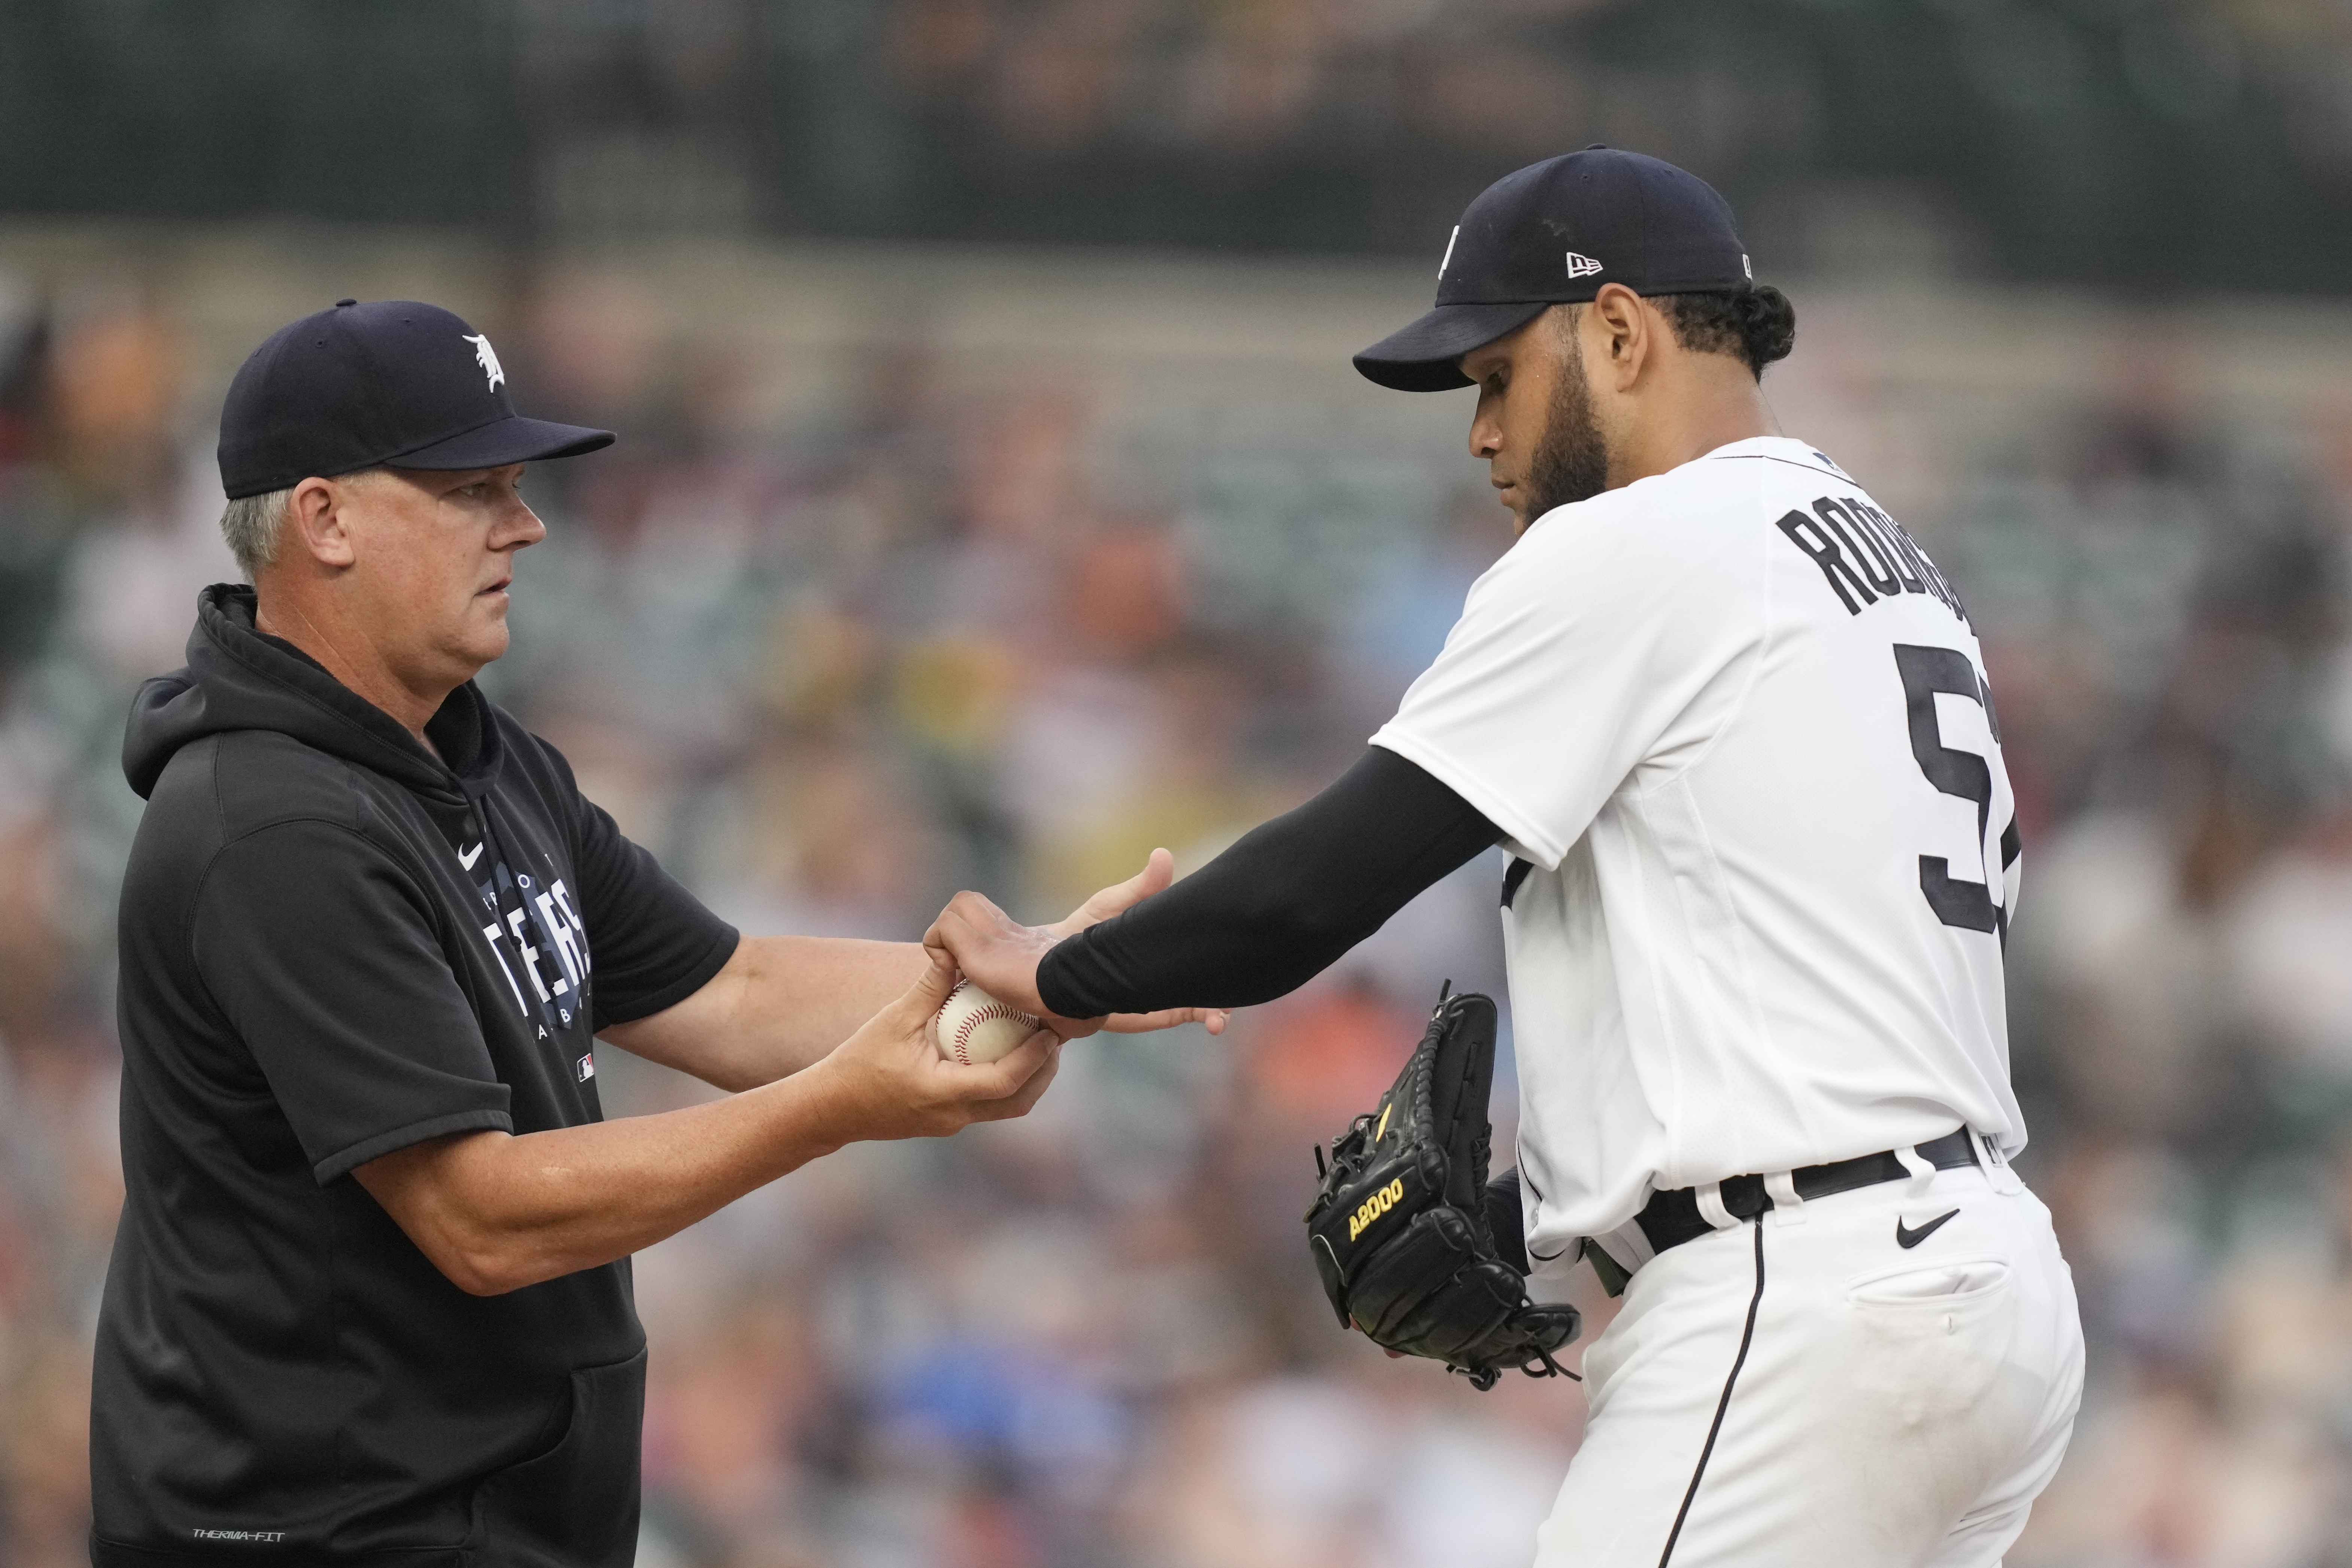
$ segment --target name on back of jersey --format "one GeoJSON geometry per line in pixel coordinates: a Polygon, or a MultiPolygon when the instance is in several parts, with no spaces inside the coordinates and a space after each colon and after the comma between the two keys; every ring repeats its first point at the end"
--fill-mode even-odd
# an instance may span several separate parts
{"type": "Polygon", "coordinates": [[[1860,496],[1820,497],[1811,503],[1811,511],[1792,509],[1776,521],[1780,531],[1812,561],[1850,615],[1857,615],[1878,600],[1912,593],[1937,599],[1966,625],[1968,617],[1956,591],[1906,531],[1892,518],[1860,496]]]}

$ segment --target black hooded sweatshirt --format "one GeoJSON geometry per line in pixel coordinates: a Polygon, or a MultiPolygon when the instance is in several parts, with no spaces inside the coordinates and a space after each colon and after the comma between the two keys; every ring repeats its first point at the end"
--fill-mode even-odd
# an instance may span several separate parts
{"type": "Polygon", "coordinates": [[[92,1420],[93,1560],[99,1568],[257,1560],[403,1566],[625,1564],[634,1555],[645,1351],[625,1260],[482,1299],[446,1279],[350,1174],[357,1165],[423,1140],[482,1128],[525,1133],[600,1121],[591,1048],[594,1030],[654,1013],[694,993],[724,965],[738,939],[580,794],[564,759],[467,684],[427,725],[432,752],[289,643],[256,631],[250,589],[215,585],[202,595],[185,669],[147,683],[133,703],[124,771],[146,804],[121,903],[121,1143],[127,1192],[97,1332],[92,1420]]]}

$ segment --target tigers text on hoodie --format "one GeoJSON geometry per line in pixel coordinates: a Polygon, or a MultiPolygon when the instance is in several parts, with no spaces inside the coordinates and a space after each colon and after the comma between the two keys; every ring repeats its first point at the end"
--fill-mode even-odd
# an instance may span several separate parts
{"type": "Polygon", "coordinates": [[[100,1568],[253,1560],[404,1565],[625,1564],[634,1555],[645,1348],[625,1260],[484,1299],[452,1285],[350,1174],[357,1165],[426,1139],[486,1128],[520,1134],[598,1121],[593,1034],[687,998],[725,965],[738,939],[580,794],[564,758],[466,684],[428,724],[429,750],[289,643],[257,631],[251,589],[215,585],[202,595],[185,668],[142,689],[125,736],[124,771],[147,805],[126,871],[120,914],[122,1153],[127,1193],[98,1325],[92,1412],[93,1562],[100,1568]]]}

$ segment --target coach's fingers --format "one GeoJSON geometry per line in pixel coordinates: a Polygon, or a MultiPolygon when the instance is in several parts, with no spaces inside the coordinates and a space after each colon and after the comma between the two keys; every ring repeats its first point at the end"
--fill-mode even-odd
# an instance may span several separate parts
{"type": "Polygon", "coordinates": [[[859,1073],[903,1074],[929,1059],[939,1059],[930,1025],[959,975],[952,963],[935,953],[924,971],[908,990],[879,1009],[828,1056],[839,1067],[859,1073]]]}
{"type": "Polygon", "coordinates": [[[1026,1115],[1044,1095],[1058,1072],[1062,1041],[1048,1031],[1038,1031],[1024,1045],[1043,1042],[1043,1060],[1016,1091],[1003,1098],[977,1104],[972,1109],[974,1121],[1009,1120],[1026,1115]]]}
{"type": "Polygon", "coordinates": [[[1060,1041],[1049,1031],[1038,1029],[999,1060],[962,1065],[940,1055],[931,1022],[957,977],[954,965],[935,954],[929,968],[905,994],[884,1007],[825,1058],[793,1080],[800,1093],[815,1095],[820,1112],[841,1142],[946,1136],[975,1121],[1024,1114],[1049,1084],[1060,1041]]]}
{"type": "Polygon", "coordinates": [[[1038,1029],[1000,1059],[991,1062],[963,1066],[939,1059],[941,1071],[953,1077],[949,1093],[956,1102],[973,1109],[1015,1098],[1055,1057],[1062,1041],[1049,1031],[1038,1029]]]}
{"type": "Polygon", "coordinates": [[[941,951],[927,949],[929,963],[912,986],[877,1015],[877,1020],[887,1028],[917,1031],[928,1037],[931,1019],[938,1014],[961,975],[952,958],[941,951]]]}

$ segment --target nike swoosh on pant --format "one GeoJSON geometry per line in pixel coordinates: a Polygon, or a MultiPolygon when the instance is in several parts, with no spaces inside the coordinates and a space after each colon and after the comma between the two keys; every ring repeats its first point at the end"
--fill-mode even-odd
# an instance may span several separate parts
{"type": "Polygon", "coordinates": [[[1916,1229],[1909,1228],[1898,1216],[1896,1231],[1897,1247],[1906,1249],[1915,1247],[1960,1212],[1957,1207],[1939,1215],[1916,1229]]]}

